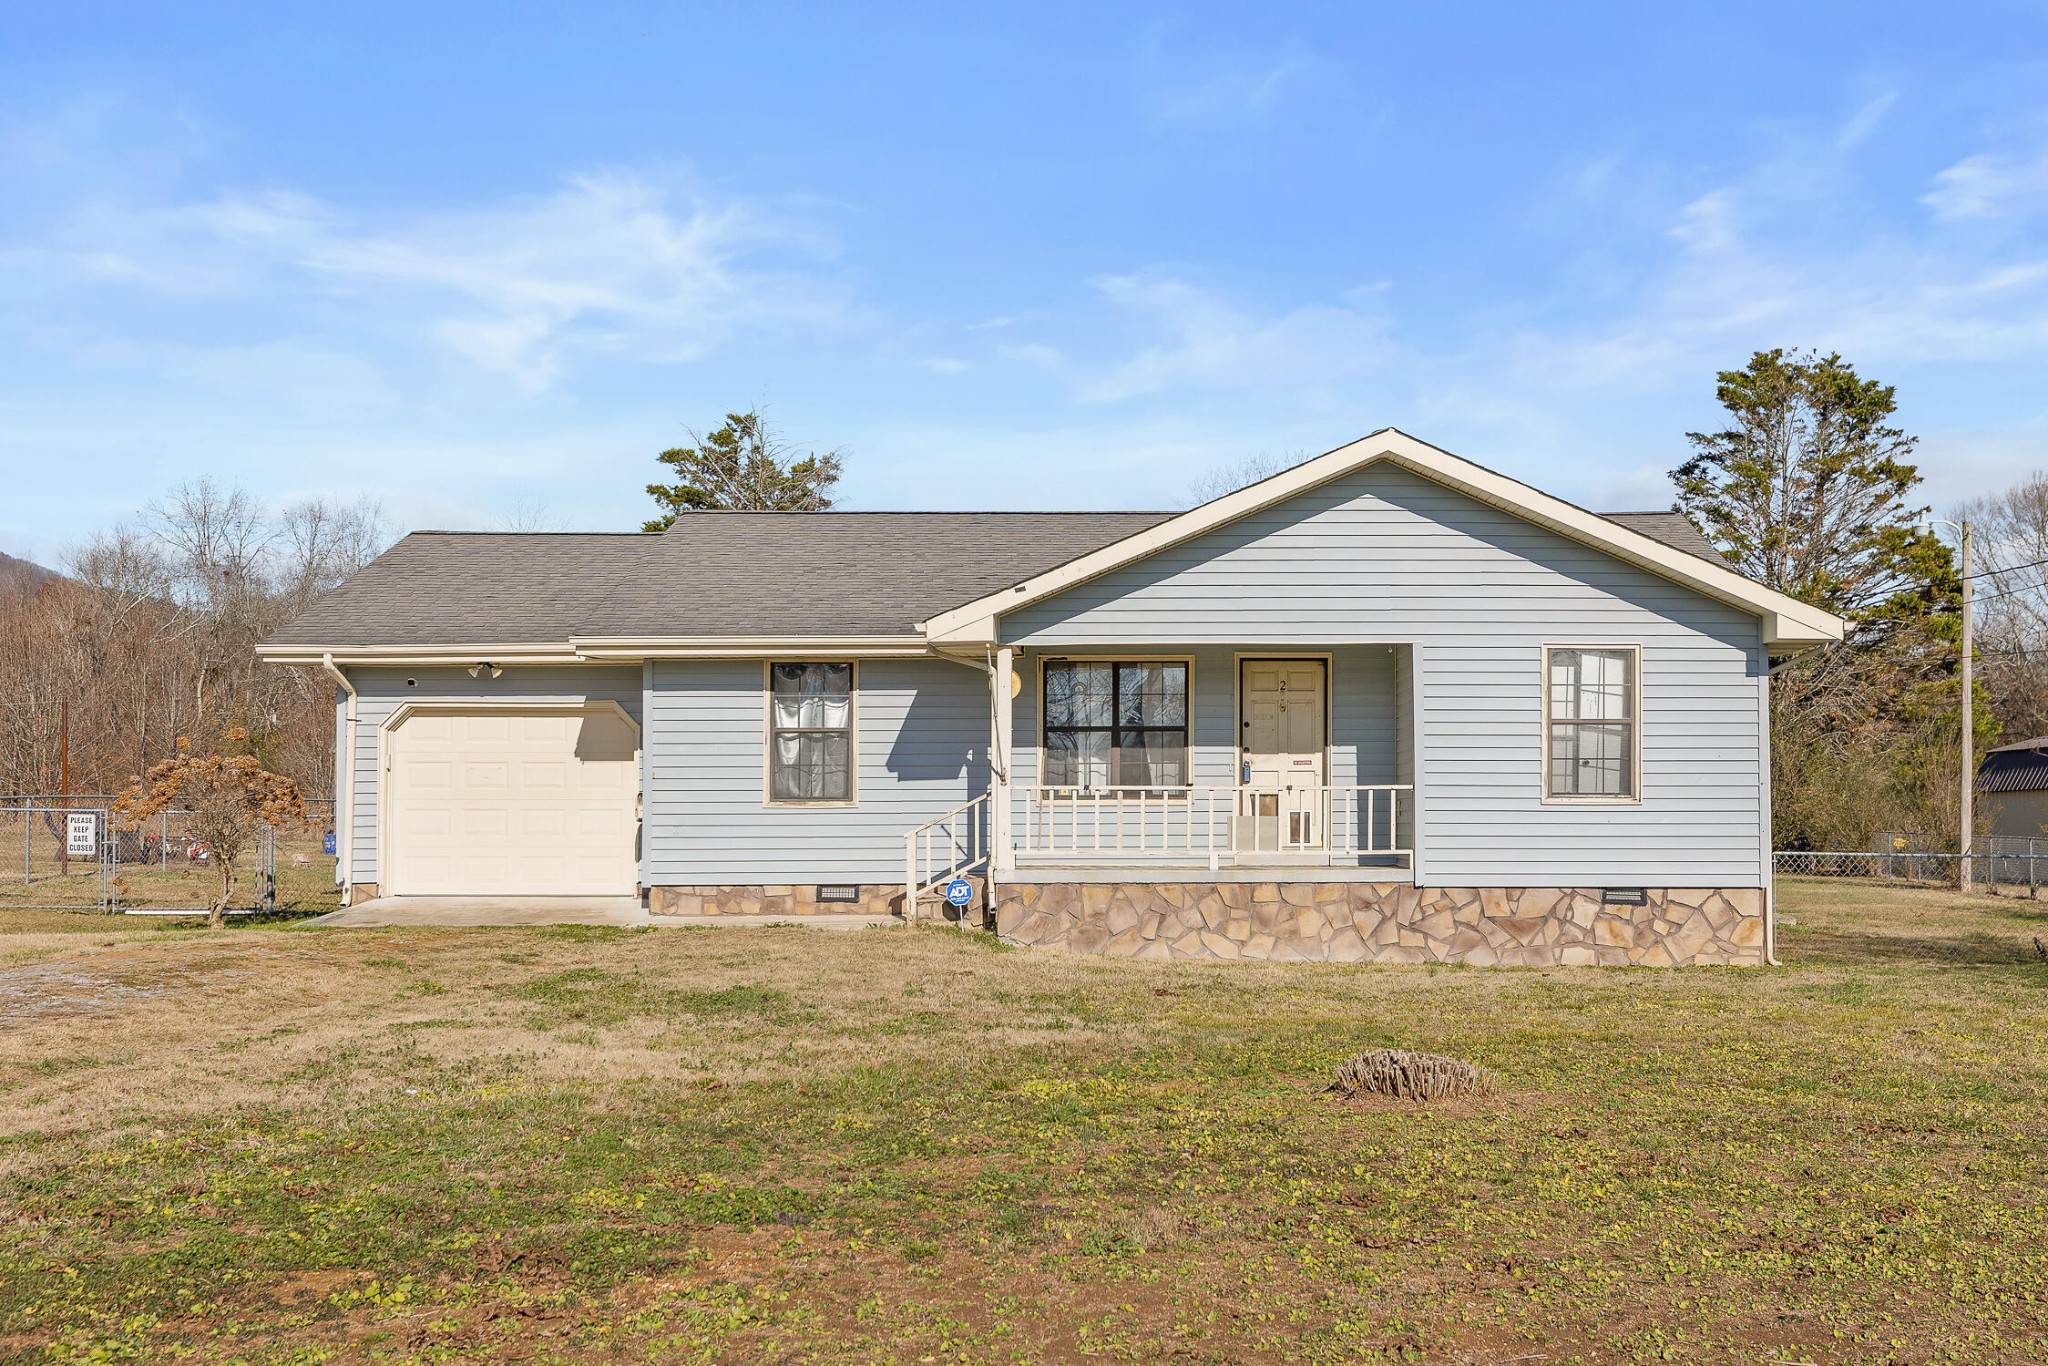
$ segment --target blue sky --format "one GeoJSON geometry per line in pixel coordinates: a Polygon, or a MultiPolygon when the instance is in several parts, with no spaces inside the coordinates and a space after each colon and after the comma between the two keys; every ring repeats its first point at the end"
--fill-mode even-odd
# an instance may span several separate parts
{"type": "Polygon", "coordinates": [[[1663,506],[1685,431],[1714,423],[1713,373],[1768,345],[1832,347],[1898,388],[1938,503],[2048,465],[2048,5],[2025,4],[1009,6],[62,6],[13,2],[0,31],[0,549],[46,557],[186,478],[207,474],[272,498],[375,495],[403,526],[633,528],[659,450],[757,400],[798,441],[848,449],[847,507],[1174,507],[1204,470],[1251,455],[1317,452],[1389,423],[1595,508],[1663,506]]]}

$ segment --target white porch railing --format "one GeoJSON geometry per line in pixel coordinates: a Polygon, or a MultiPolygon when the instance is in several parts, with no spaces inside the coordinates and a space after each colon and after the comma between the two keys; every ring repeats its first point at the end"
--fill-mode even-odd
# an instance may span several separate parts
{"type": "Polygon", "coordinates": [[[1414,789],[1406,784],[1375,785],[1262,788],[1233,786],[1083,788],[1045,787],[1021,789],[1022,818],[1015,835],[1017,857],[1040,861],[1113,864],[1131,861],[1206,861],[1209,865],[1332,861],[1409,856],[1403,836],[1404,807],[1414,789]]]}
{"type": "MultiPolygon", "coordinates": [[[[989,861],[989,796],[986,792],[939,817],[905,833],[905,884],[904,919],[915,923],[920,896],[968,872],[987,869],[989,861]]],[[[968,925],[964,907],[958,923],[964,929],[968,925]]]]}

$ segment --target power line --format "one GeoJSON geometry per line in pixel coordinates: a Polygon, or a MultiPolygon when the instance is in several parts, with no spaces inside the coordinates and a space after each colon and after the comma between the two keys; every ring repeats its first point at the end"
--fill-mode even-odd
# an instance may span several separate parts
{"type": "Polygon", "coordinates": [[[2027,585],[1991,594],[1973,594],[1971,598],[1972,607],[1980,603],[1994,601],[2010,597],[2044,592],[2044,585],[2027,585]]]}
{"type": "Polygon", "coordinates": [[[1966,579],[1976,579],[1995,575],[2013,573],[2026,569],[2048,566],[2048,558],[2014,566],[2001,568],[1997,567],[1981,570],[1960,577],[1966,579]]]}

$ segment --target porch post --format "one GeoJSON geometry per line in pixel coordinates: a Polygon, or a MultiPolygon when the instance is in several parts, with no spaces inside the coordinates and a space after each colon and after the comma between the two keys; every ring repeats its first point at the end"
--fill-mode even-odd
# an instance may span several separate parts
{"type": "Polygon", "coordinates": [[[994,653],[994,667],[989,678],[993,694],[991,743],[989,749],[991,784],[989,826],[992,876],[1007,873],[1014,869],[1014,854],[1010,833],[1012,816],[1011,801],[1012,722],[1013,702],[1011,682],[1014,671],[1015,650],[1009,646],[999,646],[994,653]]]}

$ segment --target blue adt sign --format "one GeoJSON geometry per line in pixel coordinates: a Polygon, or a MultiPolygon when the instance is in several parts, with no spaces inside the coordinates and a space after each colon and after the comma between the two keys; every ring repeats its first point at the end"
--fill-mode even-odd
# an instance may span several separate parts
{"type": "Polygon", "coordinates": [[[336,838],[335,832],[329,831],[324,834],[322,847],[324,856],[333,856],[337,853],[336,838]]]}
{"type": "Polygon", "coordinates": [[[955,879],[946,886],[945,896],[948,903],[956,907],[966,907],[973,898],[973,885],[965,879],[955,879]]]}

